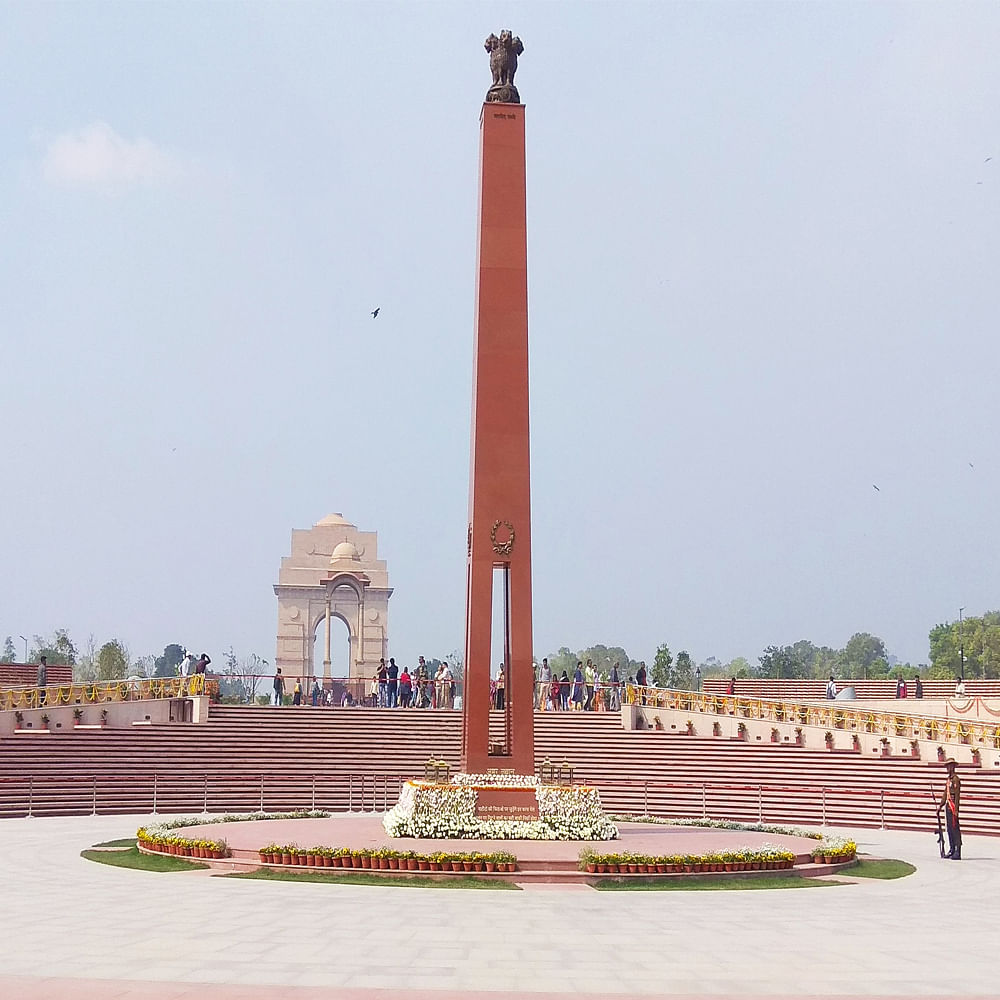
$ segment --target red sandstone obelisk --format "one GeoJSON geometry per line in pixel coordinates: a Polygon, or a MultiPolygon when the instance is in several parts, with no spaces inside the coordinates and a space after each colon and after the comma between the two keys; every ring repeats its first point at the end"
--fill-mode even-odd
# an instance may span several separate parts
{"type": "Polygon", "coordinates": [[[510,769],[520,774],[534,774],[533,721],[533,686],[527,296],[525,144],[524,110],[512,81],[521,42],[506,31],[487,40],[494,80],[481,114],[477,278],[467,579],[467,606],[462,765],[465,772],[480,773],[493,768],[510,769]],[[494,632],[493,611],[495,586],[502,609],[503,662],[505,671],[503,716],[495,714],[492,740],[490,730],[491,641],[494,632]]]}

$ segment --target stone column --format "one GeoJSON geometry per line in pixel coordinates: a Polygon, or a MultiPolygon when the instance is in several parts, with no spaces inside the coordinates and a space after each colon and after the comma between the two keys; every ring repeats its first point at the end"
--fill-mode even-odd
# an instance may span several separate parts
{"type": "Polygon", "coordinates": [[[326,602],[325,617],[325,655],[323,665],[323,674],[324,680],[329,680],[331,675],[331,599],[328,595],[326,602]]]}

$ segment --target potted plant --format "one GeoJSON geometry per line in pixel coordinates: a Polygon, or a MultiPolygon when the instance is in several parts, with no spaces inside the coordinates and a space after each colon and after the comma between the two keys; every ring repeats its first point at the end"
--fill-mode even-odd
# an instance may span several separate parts
{"type": "Polygon", "coordinates": [[[861,744],[860,737],[855,732],[852,736],[852,749],[856,752],[861,752],[861,744]]]}
{"type": "Polygon", "coordinates": [[[881,752],[881,757],[889,757],[891,754],[891,745],[889,739],[885,737],[880,738],[881,752]]]}
{"type": "Polygon", "coordinates": [[[102,709],[100,717],[101,723],[101,727],[106,726],[108,719],[108,713],[107,709],[102,709]]]}
{"type": "Polygon", "coordinates": [[[717,737],[721,737],[722,733],[722,728],[720,722],[717,721],[713,723],[713,736],[717,737]]]}
{"type": "Polygon", "coordinates": [[[981,766],[982,762],[981,757],[981,753],[980,748],[974,747],[971,752],[972,756],[972,763],[977,766],[981,766]]]}
{"type": "Polygon", "coordinates": [[[19,729],[23,728],[24,717],[22,711],[18,710],[19,711],[15,711],[15,727],[19,729]]]}
{"type": "Polygon", "coordinates": [[[695,736],[695,730],[693,722],[689,719],[686,724],[686,731],[687,735],[691,736],[695,736]]]}
{"type": "Polygon", "coordinates": [[[795,741],[796,745],[800,747],[804,745],[804,736],[802,726],[795,727],[795,741]]]}
{"type": "Polygon", "coordinates": [[[780,735],[779,730],[775,727],[771,727],[771,743],[780,743],[780,735]]]}
{"type": "Polygon", "coordinates": [[[748,728],[744,722],[740,722],[738,725],[738,737],[740,740],[747,741],[748,737],[748,728]]]}
{"type": "Polygon", "coordinates": [[[83,722],[83,716],[84,714],[82,708],[77,707],[73,711],[74,725],[81,725],[83,722]]]}
{"type": "Polygon", "coordinates": [[[834,739],[832,731],[826,731],[824,738],[826,747],[828,750],[832,750],[833,748],[834,739]]]}
{"type": "Polygon", "coordinates": [[[49,727],[50,718],[49,718],[48,714],[43,714],[40,719],[42,727],[47,730],[49,727]]]}
{"type": "Polygon", "coordinates": [[[946,753],[943,747],[939,745],[937,748],[937,758],[938,762],[945,762],[947,758],[946,753]]]}

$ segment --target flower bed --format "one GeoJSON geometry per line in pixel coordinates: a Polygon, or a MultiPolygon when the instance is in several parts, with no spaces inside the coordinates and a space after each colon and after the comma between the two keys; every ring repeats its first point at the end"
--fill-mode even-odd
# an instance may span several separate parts
{"type": "Polygon", "coordinates": [[[668,818],[643,815],[623,815],[611,815],[609,818],[618,822],[630,822],[689,827],[701,827],[717,829],[768,833],[807,838],[817,840],[823,839],[822,833],[797,827],[760,823],[744,822],[703,818],[668,818]]]}
{"type": "Polygon", "coordinates": [[[164,835],[149,828],[140,827],[136,834],[137,842],[140,849],[165,854],[204,859],[218,859],[229,857],[231,853],[225,840],[196,839],[179,836],[164,835]]]}
{"type": "Polygon", "coordinates": [[[857,843],[850,839],[839,837],[832,837],[823,840],[811,853],[814,863],[839,864],[846,863],[856,859],[857,843]]]}
{"type": "MultiPolygon", "coordinates": [[[[410,781],[404,785],[398,802],[383,818],[384,829],[392,837],[553,840],[606,840],[618,838],[618,828],[603,814],[598,789],[586,786],[562,786],[534,785],[539,814],[539,820],[483,820],[476,817],[477,785],[464,779],[479,777],[474,775],[457,775],[454,784],[447,785],[410,781]]],[[[496,783],[482,788],[496,788],[496,783]]]]}
{"type": "Polygon", "coordinates": [[[601,854],[586,849],[580,856],[580,868],[591,874],[638,874],[645,875],[702,872],[725,872],[787,869],[793,866],[795,858],[793,852],[774,845],[765,844],[755,848],[745,848],[695,855],[674,855],[650,856],[627,852],[611,854],[601,854]]]}
{"type": "Polygon", "coordinates": [[[371,848],[355,849],[319,846],[303,848],[296,845],[269,844],[259,849],[261,863],[271,865],[293,865],[318,868],[343,868],[377,870],[497,873],[513,872],[517,870],[517,857],[509,852],[497,851],[488,853],[472,852],[437,852],[425,854],[413,851],[398,851],[386,848],[371,848]]]}

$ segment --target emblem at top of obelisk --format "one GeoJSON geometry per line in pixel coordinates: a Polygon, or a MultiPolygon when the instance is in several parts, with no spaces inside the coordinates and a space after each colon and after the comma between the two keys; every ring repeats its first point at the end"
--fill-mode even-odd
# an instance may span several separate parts
{"type": "Polygon", "coordinates": [[[501,31],[499,38],[491,33],[485,41],[485,49],[490,55],[490,65],[493,81],[486,96],[486,102],[509,103],[520,104],[519,94],[514,84],[514,77],[517,69],[518,57],[523,51],[522,42],[517,36],[513,36],[509,28],[501,31]]]}

